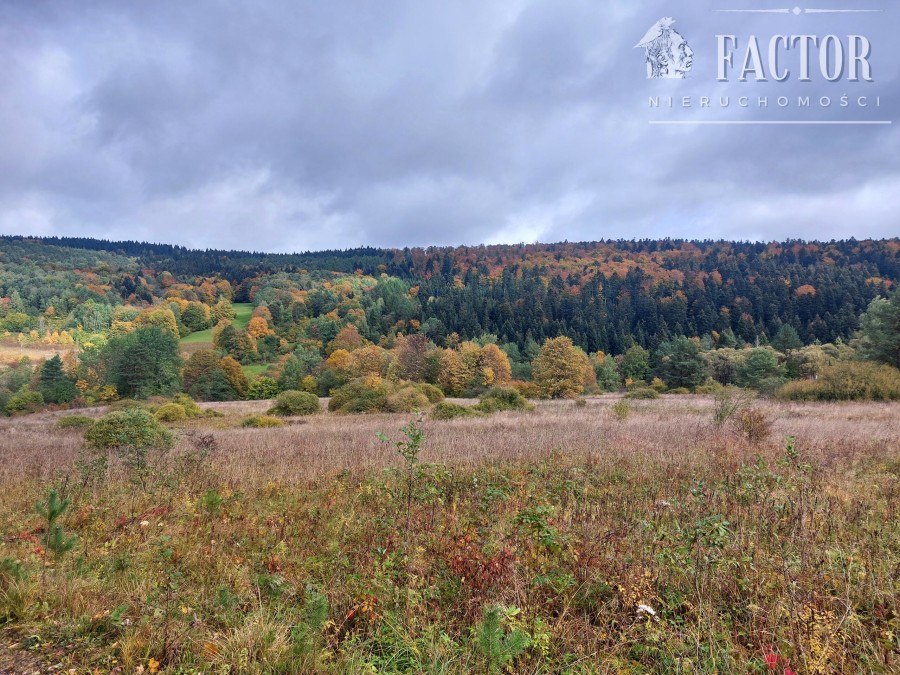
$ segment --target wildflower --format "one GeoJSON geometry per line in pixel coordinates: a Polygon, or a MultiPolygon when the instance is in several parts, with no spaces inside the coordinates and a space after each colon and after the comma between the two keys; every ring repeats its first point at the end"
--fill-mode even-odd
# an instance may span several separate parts
{"type": "Polygon", "coordinates": [[[645,613],[652,617],[656,616],[655,610],[651,607],[647,605],[643,604],[639,604],[637,610],[637,614],[645,613]]]}
{"type": "Polygon", "coordinates": [[[785,668],[783,672],[783,675],[796,675],[795,671],[789,668],[785,668]]]}
{"type": "Polygon", "coordinates": [[[148,662],[148,669],[150,673],[157,673],[160,666],[160,662],[153,658],[150,658],[148,662]]]}
{"type": "Polygon", "coordinates": [[[146,520],[142,520],[140,523],[140,527],[146,527],[150,525],[150,522],[146,520]]]}
{"type": "Polygon", "coordinates": [[[767,666],[770,670],[776,669],[778,664],[778,655],[772,651],[768,651],[764,656],[765,662],[767,666]]]}

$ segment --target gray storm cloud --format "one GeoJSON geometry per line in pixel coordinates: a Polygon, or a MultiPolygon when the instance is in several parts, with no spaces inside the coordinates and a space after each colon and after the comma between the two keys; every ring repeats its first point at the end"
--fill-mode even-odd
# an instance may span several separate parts
{"type": "Polygon", "coordinates": [[[894,119],[900,107],[897,60],[890,55],[900,11],[890,7],[880,15],[756,16],[712,12],[733,2],[680,6],[664,2],[588,1],[330,2],[21,2],[0,4],[0,232],[164,241],[192,246],[282,251],[373,245],[391,246],[646,237],[684,237],[752,239],[886,237],[900,233],[900,136],[895,125],[875,127],[668,127],[649,125],[649,119],[788,117],[894,119]],[[873,44],[874,83],[716,83],[715,34],[777,33],[865,33],[873,44]],[[647,81],[643,55],[633,44],[662,16],[673,16],[696,55],[689,79],[673,82],[647,81]],[[745,92],[773,100],[768,110],[649,110],[648,96],[734,96],[745,92]],[[775,98],[849,91],[882,97],[879,110],[773,110],[775,98]]]}

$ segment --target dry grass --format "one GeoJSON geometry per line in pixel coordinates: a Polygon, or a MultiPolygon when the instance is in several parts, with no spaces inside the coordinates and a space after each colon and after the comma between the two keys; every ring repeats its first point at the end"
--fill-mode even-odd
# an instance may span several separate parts
{"type": "Polygon", "coordinates": [[[0,563],[22,565],[16,573],[0,570],[0,670],[36,670],[34,661],[80,672],[218,672],[289,673],[303,672],[732,673],[886,673],[900,670],[900,497],[900,404],[753,404],[772,429],[752,445],[737,425],[714,425],[712,399],[694,395],[630,402],[626,419],[613,415],[613,395],[592,398],[582,408],[569,401],[539,403],[533,412],[425,423],[426,437],[410,503],[398,454],[374,438],[377,430],[394,436],[410,415],[336,416],[324,413],[276,429],[241,429],[244,417],[264,412],[271,402],[209,404],[225,416],[195,420],[178,427],[179,445],[140,491],[119,467],[94,487],[80,488],[73,466],[81,444],[81,432],[54,430],[61,412],[0,420],[0,563]],[[33,505],[49,485],[58,485],[74,501],[64,526],[79,537],[76,551],[61,561],[40,551],[41,533],[33,505]],[[501,632],[525,631],[531,646],[510,657],[488,657],[477,637],[484,608],[516,607],[504,615],[501,632]],[[197,449],[197,433],[213,434],[215,447],[200,465],[179,463],[197,449]],[[796,436],[796,453],[785,452],[786,435],[796,436]],[[777,660],[778,671],[767,670],[766,655],[777,660]],[[18,645],[4,656],[3,643],[18,645]]]}
{"type": "MultiPolygon", "coordinates": [[[[723,462],[733,455],[735,461],[751,448],[735,434],[712,425],[712,399],[701,396],[666,397],[653,401],[630,401],[631,415],[624,421],[616,420],[611,408],[620,396],[608,395],[589,399],[587,407],[576,407],[571,401],[539,402],[534,413],[502,413],[489,417],[427,422],[428,442],[422,456],[423,461],[471,466],[484,462],[532,461],[556,453],[594,456],[598,462],[632,460],[689,469],[705,464],[709,450],[720,451],[723,462]]],[[[332,475],[348,470],[377,469],[399,465],[396,454],[377,440],[374,433],[400,427],[410,415],[384,414],[348,417],[326,413],[292,420],[284,429],[240,429],[244,417],[263,414],[272,404],[271,400],[202,404],[225,414],[224,418],[202,419],[185,424],[182,429],[210,429],[220,446],[215,458],[217,468],[231,484],[248,487],[262,485],[274,479],[288,483],[332,475]]],[[[798,437],[803,453],[821,463],[851,466],[858,460],[900,453],[900,403],[815,404],[760,402],[755,406],[773,422],[770,439],[752,451],[768,456],[782,451],[787,434],[798,437]]],[[[45,480],[71,466],[80,445],[80,433],[53,429],[56,420],[69,412],[54,412],[0,420],[0,481],[24,475],[45,480]]],[[[97,408],[77,412],[98,417],[105,409],[97,408]]],[[[184,437],[177,447],[184,449],[190,446],[184,437]]]]}

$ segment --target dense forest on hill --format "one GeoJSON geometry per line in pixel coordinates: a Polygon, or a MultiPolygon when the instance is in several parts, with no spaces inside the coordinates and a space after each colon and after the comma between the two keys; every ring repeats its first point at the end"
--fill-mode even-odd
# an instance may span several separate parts
{"type": "MultiPolygon", "coordinates": [[[[858,326],[858,318],[873,298],[887,295],[900,277],[900,240],[761,243],[670,240],[621,241],[391,250],[372,248],[290,254],[272,254],[216,250],[196,251],[177,246],[74,238],[1,237],[0,242],[0,296],[3,300],[7,331],[35,328],[40,318],[69,316],[86,300],[112,305],[149,306],[173,295],[172,286],[229,283],[231,300],[255,302],[255,290],[270,286],[276,278],[283,290],[305,291],[298,279],[305,273],[358,274],[374,278],[375,301],[381,296],[381,314],[370,306],[365,313],[377,326],[358,325],[371,340],[387,334],[422,331],[440,345],[453,333],[467,340],[487,333],[523,348],[529,342],[564,335],[586,350],[620,354],[634,344],[651,349],[674,336],[719,336],[731,345],[732,340],[767,343],[787,324],[807,343],[848,339],[858,326]],[[385,306],[384,274],[400,283],[389,288],[393,307],[385,306]]],[[[198,298],[215,302],[217,294],[201,293],[198,298]]]]}

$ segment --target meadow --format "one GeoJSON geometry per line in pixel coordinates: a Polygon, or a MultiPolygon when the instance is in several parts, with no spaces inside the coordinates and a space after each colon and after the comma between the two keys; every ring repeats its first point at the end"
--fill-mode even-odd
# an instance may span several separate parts
{"type": "Polygon", "coordinates": [[[618,394],[573,401],[537,402],[534,410],[411,425],[413,415],[315,416],[289,419],[283,428],[245,429],[244,418],[266,412],[269,402],[202,404],[223,415],[174,424],[177,445],[139,474],[116,461],[101,476],[84,463],[82,431],[57,427],[61,412],[0,419],[0,672],[411,673],[888,673],[900,670],[900,405],[893,403],[829,404],[754,402],[755,417],[716,423],[713,398],[689,395],[623,402],[618,394]],[[47,520],[35,507],[53,487],[69,504],[57,520],[62,538],[76,536],[68,553],[47,550],[47,520]]]}

